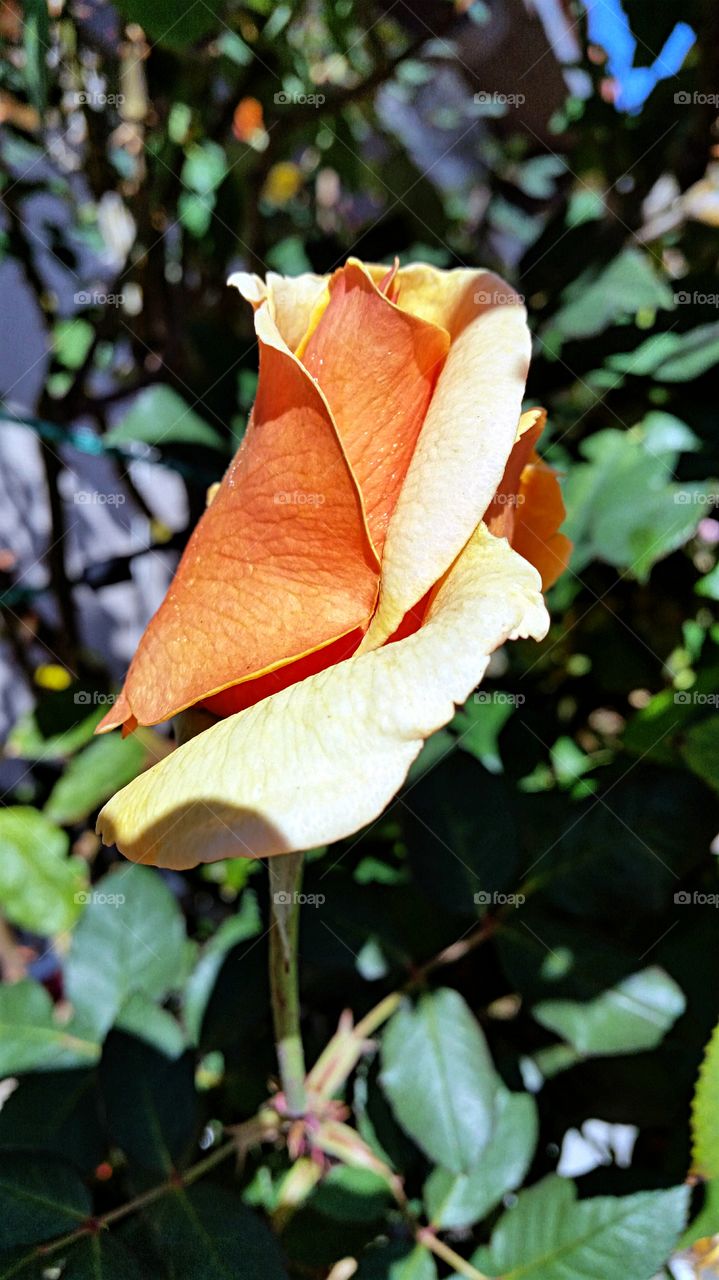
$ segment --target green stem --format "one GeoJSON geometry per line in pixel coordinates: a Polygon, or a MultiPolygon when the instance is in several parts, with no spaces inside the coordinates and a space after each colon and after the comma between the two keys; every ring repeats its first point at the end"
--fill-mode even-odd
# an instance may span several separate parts
{"type": "Polygon", "coordinates": [[[272,928],[269,937],[270,984],[276,1046],[281,1082],[288,1114],[297,1117],[304,1115],[306,1108],[304,1052],[301,1039],[298,976],[298,942],[300,909],[299,898],[303,867],[303,853],[278,856],[269,862],[272,928]]]}
{"type": "Polygon", "coordinates": [[[422,1228],[417,1233],[416,1238],[418,1242],[426,1247],[436,1256],[454,1268],[456,1274],[463,1276],[470,1280],[488,1280],[487,1276],[481,1272],[449,1246],[437,1237],[430,1228],[422,1228]]]}

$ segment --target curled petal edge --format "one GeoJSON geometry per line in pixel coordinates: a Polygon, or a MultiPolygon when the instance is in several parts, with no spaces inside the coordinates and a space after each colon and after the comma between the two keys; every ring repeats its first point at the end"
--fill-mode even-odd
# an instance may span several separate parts
{"type": "Polygon", "coordinates": [[[100,812],[97,830],[106,843],[114,843],[130,860],[179,869],[234,856],[265,857],[305,849],[350,835],[379,816],[401,786],[426,737],[446,724],[482,678],[492,652],[509,638],[544,638],[549,624],[538,572],[502,539],[492,536],[483,524],[479,526],[436,591],[423,627],[408,638],[343,662],[210,727],[118,792],[100,812]]]}

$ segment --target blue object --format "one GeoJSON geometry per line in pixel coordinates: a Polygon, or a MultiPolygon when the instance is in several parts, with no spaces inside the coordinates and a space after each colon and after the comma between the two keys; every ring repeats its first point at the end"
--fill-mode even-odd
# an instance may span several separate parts
{"type": "Polygon", "coordinates": [[[630,114],[638,114],[658,82],[676,75],[696,39],[696,33],[688,24],[681,22],[676,24],[651,66],[635,66],[634,61],[637,48],[637,42],[620,0],[585,0],[588,20],[588,34],[590,42],[603,48],[607,55],[607,70],[618,86],[615,107],[630,114]]]}

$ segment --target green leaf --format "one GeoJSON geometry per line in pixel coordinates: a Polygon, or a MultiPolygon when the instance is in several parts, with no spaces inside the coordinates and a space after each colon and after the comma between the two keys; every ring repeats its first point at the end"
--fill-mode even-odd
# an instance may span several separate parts
{"type": "Polygon", "coordinates": [[[414,1008],[404,1005],[392,1018],[383,1036],[381,1084],[399,1123],[429,1157],[455,1174],[470,1172],[490,1140],[494,1129],[498,1081],[483,1033],[462,997],[451,989],[441,989],[422,997],[414,1008]]]}
{"type": "Polygon", "coordinates": [[[171,1012],[155,1004],[146,994],[134,993],[123,1006],[115,1022],[115,1028],[146,1042],[168,1058],[175,1059],[183,1053],[186,1047],[186,1039],[183,1029],[171,1012]]]}
{"type": "Polygon", "coordinates": [[[471,1263],[488,1276],[503,1276],[510,1280],[585,1280],[650,1280],[668,1259],[686,1220],[690,1191],[685,1185],[666,1191],[645,1192],[625,1197],[606,1197],[577,1201],[573,1182],[552,1175],[518,1196],[516,1205],[504,1213],[492,1235],[491,1244],[476,1251],[471,1263]]]}
{"type": "Polygon", "coordinates": [[[401,811],[412,869],[416,878],[430,898],[452,912],[474,914],[477,909],[475,895],[483,891],[499,891],[509,887],[517,864],[519,847],[510,794],[505,779],[489,772],[476,760],[464,753],[455,753],[432,768],[414,787],[407,805],[401,811]],[[479,810],[484,815],[481,827],[476,823],[479,810]]]}
{"type": "Polygon", "coordinates": [[[572,467],[565,486],[567,519],[563,527],[574,544],[572,566],[577,573],[592,559],[598,559],[631,573],[641,581],[645,581],[655,563],[685,543],[692,535],[705,510],[706,495],[712,490],[709,482],[675,483],[671,478],[678,454],[672,438],[665,433],[664,441],[651,427],[659,419],[667,419],[668,415],[650,414],[643,424],[628,431],[611,428],[595,433],[580,447],[587,461],[572,467]]]}
{"type": "Polygon", "coordinates": [[[215,0],[204,0],[200,3],[177,7],[173,0],[119,0],[116,8],[127,21],[140,24],[152,42],[179,51],[188,50],[202,37],[213,31],[220,32],[224,27],[219,15],[224,7],[215,0]]]}
{"type": "Polygon", "coordinates": [[[535,1101],[529,1094],[514,1094],[502,1086],[497,1093],[497,1115],[495,1131],[475,1167],[466,1174],[455,1175],[443,1168],[435,1168],[424,1186],[424,1199],[428,1217],[435,1227],[445,1229],[462,1229],[482,1220],[502,1199],[506,1193],[515,1189],[522,1183],[534,1153],[538,1136],[538,1119],[535,1101]]]}
{"type": "Polygon", "coordinates": [[[93,326],[87,321],[77,318],[58,321],[52,330],[52,338],[55,357],[57,361],[69,369],[78,369],[86,358],[94,336],[93,326]]]}
{"type": "Polygon", "coordinates": [[[678,1245],[679,1250],[691,1247],[696,1241],[719,1234],[719,1179],[715,1178],[706,1183],[704,1190],[704,1201],[696,1218],[690,1223],[678,1245]]]}
{"type": "Polygon", "coordinates": [[[52,1153],[70,1162],[84,1173],[92,1173],[105,1156],[107,1148],[95,1070],[55,1070],[50,1078],[43,1072],[25,1074],[0,1109],[0,1148],[52,1153]]]}
{"type": "Polygon", "coordinates": [[[712,1179],[719,1178],[719,1025],[717,1025],[706,1049],[700,1070],[692,1105],[692,1148],[693,1170],[703,1178],[712,1179]]]}
{"type": "Polygon", "coordinates": [[[110,1231],[104,1231],[86,1237],[73,1246],[67,1253],[67,1260],[62,1272],[62,1280],[130,1280],[150,1280],[150,1275],[155,1280],[159,1280],[157,1270],[149,1271],[140,1267],[138,1261],[110,1231]]]}
{"type": "Polygon", "coordinates": [[[433,1255],[422,1245],[409,1246],[399,1242],[391,1242],[372,1246],[361,1256],[359,1269],[356,1274],[356,1280],[437,1280],[438,1273],[433,1255]]]}
{"type": "Polygon", "coordinates": [[[45,988],[32,980],[24,980],[13,985],[0,985],[0,1077],[31,1071],[76,1067],[86,1067],[99,1059],[100,1047],[96,1040],[72,1024],[62,1025],[56,1021],[52,1000],[45,988]]]}
{"type": "Polygon", "coordinates": [[[682,755],[692,771],[719,792],[719,720],[716,716],[704,720],[687,731],[682,740],[681,749],[682,755]]]}
{"type": "Polygon", "coordinates": [[[632,316],[642,309],[673,309],[674,303],[673,294],[666,281],[660,278],[649,255],[631,246],[619,254],[591,281],[587,272],[575,280],[567,291],[568,301],[559,309],[548,323],[548,334],[572,341],[597,335],[616,323],[632,316]]]}
{"type": "Polygon", "coordinates": [[[220,434],[212,427],[173,389],[163,384],[156,384],[141,391],[126,414],[104,437],[105,445],[114,446],[133,441],[141,441],[152,445],[181,443],[200,445],[216,449],[224,449],[224,442],[220,434]]]}
{"type": "Polygon", "coordinates": [[[238,1197],[218,1186],[198,1185],[187,1191],[179,1190],[168,1195],[151,1208],[149,1216],[161,1242],[163,1257],[173,1280],[236,1280],[241,1276],[243,1280],[287,1280],[278,1243],[266,1226],[238,1197]]]}
{"type": "Polygon", "coordinates": [[[197,239],[202,239],[208,231],[212,221],[212,215],[215,203],[214,195],[210,194],[203,195],[189,191],[183,191],[178,200],[178,212],[182,226],[191,235],[197,239]]]}
{"type": "Polygon", "coordinates": [[[225,150],[216,142],[207,140],[201,143],[196,143],[188,148],[181,175],[183,184],[201,196],[212,194],[222,182],[227,172],[228,166],[225,150]]]}
{"type": "Polygon", "coordinates": [[[44,114],[47,98],[47,55],[50,45],[49,18],[47,0],[25,0],[23,20],[23,36],[25,60],[25,78],[28,96],[40,115],[44,114]]]}
{"type": "Polygon", "coordinates": [[[139,993],[153,999],[162,999],[182,984],[186,958],[186,941],[183,915],[159,873],[139,866],[124,866],[107,875],[94,886],[89,902],[74,934],[65,974],[66,991],[79,1016],[98,1038],[102,1038],[131,995],[139,993]]]}
{"type": "Polygon", "coordinates": [[[699,377],[719,361],[719,321],[680,334],[669,332],[654,335],[643,343],[633,352],[617,354],[610,357],[608,363],[611,368],[638,376],[652,376],[661,382],[679,382],[690,381],[699,377]]]}
{"type": "MultiPolygon", "coordinates": [[[[54,731],[54,727],[47,726],[37,709],[24,716],[14,725],[6,744],[7,755],[32,761],[41,759],[47,761],[66,758],[92,740],[95,729],[106,709],[101,707],[79,722],[75,722],[68,727],[54,731]]],[[[65,702],[64,698],[53,694],[52,703],[65,702]]]]}
{"type": "Polygon", "coordinates": [[[267,263],[273,270],[284,275],[295,276],[312,270],[312,265],[307,256],[304,239],[299,236],[293,235],[281,240],[268,252],[267,263]]]}
{"type": "Polygon", "coordinates": [[[560,1035],[582,1056],[591,1056],[636,1053],[655,1048],[684,1011],[685,1005],[684,995],[674,980],[660,968],[652,966],[626,978],[591,1001],[553,1000],[544,1001],[534,1007],[533,1016],[544,1026],[560,1035]]]}
{"type": "Polygon", "coordinates": [[[696,593],[701,596],[715,601],[719,600],[719,563],[717,563],[712,570],[700,579],[697,583],[695,589],[696,593]]]}
{"type": "Polygon", "coordinates": [[[45,1155],[40,1163],[32,1153],[4,1153],[0,1170],[0,1251],[44,1241],[75,1229],[88,1217],[91,1207],[90,1197],[78,1175],[69,1167],[52,1157],[45,1155]]]}
{"type": "Polygon", "coordinates": [[[193,1062],[189,1054],[173,1061],[131,1036],[114,1031],[105,1044],[100,1071],[100,1083],[105,1105],[109,1132],[113,1143],[122,1149],[128,1159],[146,1169],[168,1176],[190,1147],[196,1129],[197,1111],[193,1062]]]}
{"type": "Polygon", "coordinates": [[[459,736],[458,744],[464,750],[475,756],[486,769],[493,773],[502,772],[502,764],[498,746],[499,734],[507,721],[516,709],[516,702],[508,695],[495,696],[488,694],[484,699],[476,695],[468,700],[452,721],[451,727],[459,736]]]}
{"type": "Polygon", "coordinates": [[[377,1222],[382,1220],[393,1198],[385,1180],[369,1169],[355,1168],[342,1164],[334,1164],[320,1181],[308,1201],[313,1211],[340,1222],[377,1222]]]}
{"type": "Polygon", "coordinates": [[[53,788],[44,809],[47,818],[62,825],[70,825],[84,820],[114,793],[133,779],[140,771],[148,756],[148,749],[140,734],[130,734],[124,740],[120,734],[108,734],[94,741],[74,758],[53,788]]]}
{"type": "Polygon", "coordinates": [[[71,928],[82,911],[83,894],[87,881],[86,865],[77,858],[68,858],[69,839],[66,834],[35,809],[23,805],[0,809],[0,910],[15,924],[45,937],[71,928]]]}
{"type": "Polygon", "coordinates": [[[240,908],[236,914],[224,921],[210,941],[206,944],[187,982],[183,1002],[183,1020],[192,1043],[198,1043],[204,1014],[218,975],[228,953],[238,944],[258,934],[261,928],[261,919],[255,894],[251,891],[244,891],[240,908]]]}

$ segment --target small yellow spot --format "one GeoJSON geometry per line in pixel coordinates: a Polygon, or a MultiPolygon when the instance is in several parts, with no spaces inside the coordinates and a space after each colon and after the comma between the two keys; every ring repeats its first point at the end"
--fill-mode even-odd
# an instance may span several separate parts
{"type": "Polygon", "coordinates": [[[72,682],[72,676],[65,668],[57,664],[42,664],[36,670],[34,675],[35,683],[41,688],[54,691],[62,691],[68,688],[72,682]]]}
{"type": "Polygon", "coordinates": [[[151,532],[153,540],[155,544],[163,544],[169,541],[173,536],[172,531],[167,525],[160,521],[152,519],[151,524],[151,532]]]}
{"type": "Polygon", "coordinates": [[[263,197],[274,205],[283,206],[296,196],[301,188],[303,181],[303,176],[299,166],[286,160],[272,166],[269,172],[262,191],[263,197]]]}

